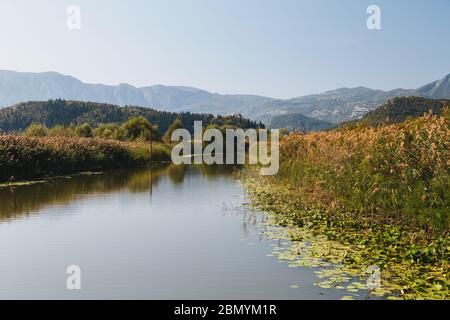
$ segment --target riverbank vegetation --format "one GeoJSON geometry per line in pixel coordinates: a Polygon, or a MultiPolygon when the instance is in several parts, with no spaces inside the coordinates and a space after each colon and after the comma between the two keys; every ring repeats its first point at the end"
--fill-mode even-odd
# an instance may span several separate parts
{"type": "MultiPolygon", "coordinates": [[[[257,208],[274,213],[276,224],[298,227],[289,235],[293,240],[306,241],[305,230],[324,235],[331,241],[337,241],[342,245],[339,250],[330,244],[315,251],[315,258],[342,263],[349,274],[364,274],[369,266],[375,265],[381,268],[383,289],[377,289],[373,293],[399,298],[432,298],[447,299],[449,295],[449,244],[448,239],[450,198],[449,159],[449,126],[450,114],[448,108],[439,116],[430,114],[398,124],[374,127],[360,126],[306,134],[294,133],[283,137],[280,146],[280,170],[277,176],[253,178],[246,182],[253,195],[254,204],[257,208]]],[[[326,287],[343,287],[335,274],[324,281],[326,287]]],[[[351,292],[359,289],[350,285],[351,292]]]]}
{"type": "Polygon", "coordinates": [[[20,134],[31,137],[64,137],[68,138],[72,137],[89,138],[96,138],[121,141],[138,141],[142,142],[149,141],[151,135],[151,141],[160,141],[160,132],[158,126],[150,124],[150,123],[145,117],[133,117],[122,123],[100,124],[96,126],[90,126],[87,122],[77,126],[73,125],[67,126],[59,125],[49,128],[42,124],[38,123],[33,123],[23,131],[20,134]]]}
{"type": "Polygon", "coordinates": [[[180,113],[160,111],[149,108],[127,106],[123,107],[101,103],[58,100],[26,102],[0,110],[0,181],[14,181],[18,179],[33,179],[47,176],[71,173],[80,171],[103,170],[114,168],[143,166],[149,163],[151,152],[153,161],[169,161],[172,142],[170,140],[171,133],[178,128],[184,128],[193,133],[194,121],[201,121],[204,126],[243,128],[258,128],[264,126],[239,115],[230,115],[226,116],[185,112],[180,113]]]}
{"type": "Polygon", "coordinates": [[[36,123],[32,124],[19,134],[11,135],[0,135],[0,181],[7,181],[12,182],[23,179],[32,179],[83,171],[102,170],[130,167],[136,167],[148,165],[151,161],[155,162],[170,161],[170,145],[161,142],[158,126],[150,124],[145,117],[133,117],[121,124],[100,125],[96,127],[92,127],[87,123],[76,126],[67,126],[57,125],[49,129],[44,125],[36,123]]]}
{"type": "MultiPolygon", "coordinates": [[[[65,137],[33,137],[21,135],[2,135],[0,139],[0,181],[8,181],[12,182],[17,180],[39,178],[50,176],[85,171],[105,170],[114,168],[135,167],[148,165],[150,161],[150,147],[148,143],[140,142],[125,142],[93,138],[65,137]]],[[[152,161],[170,161],[170,148],[160,143],[154,143],[152,147],[152,161]]]]}
{"type": "MultiPolygon", "coordinates": [[[[40,123],[33,123],[18,134],[0,135],[0,182],[39,178],[82,171],[103,170],[118,168],[146,166],[150,161],[157,162],[170,161],[173,143],[170,138],[174,130],[185,127],[182,121],[176,118],[163,134],[157,125],[152,124],[143,116],[129,118],[125,123],[98,124],[97,126],[92,126],[87,123],[66,126],[56,125],[50,128],[40,123]]],[[[235,127],[228,125],[220,126],[216,125],[208,125],[224,132],[226,128],[235,127]]]]}

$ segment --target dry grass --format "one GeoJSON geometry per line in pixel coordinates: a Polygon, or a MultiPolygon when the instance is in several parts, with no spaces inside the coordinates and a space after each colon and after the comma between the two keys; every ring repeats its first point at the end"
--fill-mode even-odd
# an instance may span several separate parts
{"type": "MultiPolygon", "coordinates": [[[[61,137],[30,137],[18,135],[2,135],[0,139],[0,181],[34,178],[49,175],[70,173],[82,171],[97,170],[146,165],[150,159],[149,145],[145,143],[131,143],[93,138],[61,137]]],[[[153,148],[153,161],[170,160],[170,151],[163,145],[155,144],[153,148]]]]}
{"type": "Polygon", "coordinates": [[[380,220],[417,227],[429,234],[447,234],[449,224],[449,192],[450,188],[449,173],[450,160],[449,155],[449,110],[447,109],[441,117],[428,114],[416,119],[397,125],[382,126],[377,128],[355,128],[305,134],[292,134],[283,138],[280,144],[281,164],[278,178],[296,190],[299,197],[330,209],[368,215],[380,220]]]}

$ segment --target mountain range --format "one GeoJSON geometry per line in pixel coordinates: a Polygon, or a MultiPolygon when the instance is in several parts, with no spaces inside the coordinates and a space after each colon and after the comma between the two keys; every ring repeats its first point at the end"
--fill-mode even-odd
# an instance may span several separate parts
{"type": "Polygon", "coordinates": [[[194,112],[225,114],[241,113],[248,108],[267,102],[271,99],[254,95],[222,95],[195,88],[183,86],[171,86],[157,85],[138,88],[128,84],[120,84],[116,86],[99,84],[87,84],[71,76],[63,75],[55,72],[35,73],[28,73],[0,70],[0,108],[27,101],[44,101],[52,99],[59,99],[84,101],[113,104],[121,106],[130,105],[157,108],[164,111],[179,112],[187,111],[194,112]]]}
{"type": "Polygon", "coordinates": [[[437,99],[441,99],[450,98],[450,73],[443,78],[415,89],[396,89],[388,91],[370,89],[365,87],[347,88],[342,88],[320,94],[304,96],[286,100],[270,100],[250,110],[248,114],[252,115],[253,119],[267,123],[276,115],[285,114],[299,113],[312,118],[323,120],[334,123],[339,123],[347,121],[359,119],[370,111],[375,109],[390,99],[396,97],[414,96],[419,97],[437,99]]]}
{"type": "MultiPolygon", "coordinates": [[[[300,114],[304,116],[337,124],[346,121],[358,119],[393,97],[412,96],[431,98],[450,98],[450,74],[438,80],[415,89],[396,89],[389,91],[377,90],[364,87],[348,88],[342,88],[319,94],[303,96],[285,100],[275,99],[263,96],[239,94],[233,95],[222,95],[191,87],[157,85],[138,88],[128,84],[120,84],[116,86],[99,84],[91,84],[85,83],[73,77],[54,72],[36,73],[28,73],[0,70],[0,108],[27,101],[42,101],[61,98],[63,99],[107,103],[122,106],[128,105],[149,107],[172,112],[182,112],[187,111],[201,113],[226,114],[234,114],[239,113],[251,119],[269,124],[275,116],[290,114],[300,114]]],[[[289,117],[276,117],[277,126],[284,126],[283,118],[289,121],[289,117]]]]}

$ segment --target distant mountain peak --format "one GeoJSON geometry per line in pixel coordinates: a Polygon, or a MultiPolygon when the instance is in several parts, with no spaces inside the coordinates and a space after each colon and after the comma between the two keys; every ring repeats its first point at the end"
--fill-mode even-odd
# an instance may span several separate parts
{"type": "Polygon", "coordinates": [[[417,89],[418,92],[420,96],[423,96],[433,98],[450,98],[450,73],[440,79],[430,83],[417,89]]]}

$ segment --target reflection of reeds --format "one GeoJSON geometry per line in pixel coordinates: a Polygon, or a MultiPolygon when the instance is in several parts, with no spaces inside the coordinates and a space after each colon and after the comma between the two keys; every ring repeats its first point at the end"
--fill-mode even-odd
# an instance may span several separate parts
{"type": "Polygon", "coordinates": [[[231,175],[232,171],[228,168],[220,166],[193,166],[159,165],[152,168],[110,170],[104,173],[96,174],[84,174],[52,179],[45,182],[21,186],[0,188],[0,223],[6,221],[23,217],[34,212],[38,211],[47,206],[64,205],[90,194],[104,194],[114,192],[118,190],[125,190],[132,193],[144,193],[158,186],[161,177],[167,176],[170,182],[176,185],[183,183],[185,175],[196,175],[200,174],[209,177],[231,175]]]}
{"type": "Polygon", "coordinates": [[[449,110],[440,117],[428,114],[421,118],[409,121],[399,125],[384,126],[376,128],[356,128],[306,134],[292,134],[281,140],[280,147],[281,159],[279,177],[297,190],[299,196],[303,197],[305,201],[317,201],[328,208],[341,209],[345,211],[371,215],[377,219],[413,225],[422,229],[429,233],[447,233],[449,224],[450,191],[449,164],[449,110]]]}
{"type": "Polygon", "coordinates": [[[78,175],[71,177],[58,178],[36,184],[10,188],[4,188],[0,189],[0,221],[8,220],[16,218],[38,210],[46,206],[63,205],[89,194],[103,194],[115,191],[121,189],[125,189],[131,192],[145,192],[150,187],[150,171],[152,170],[152,182],[153,186],[157,185],[160,177],[165,169],[161,168],[160,169],[148,169],[116,170],[101,174],[87,175],[78,175]]]}

